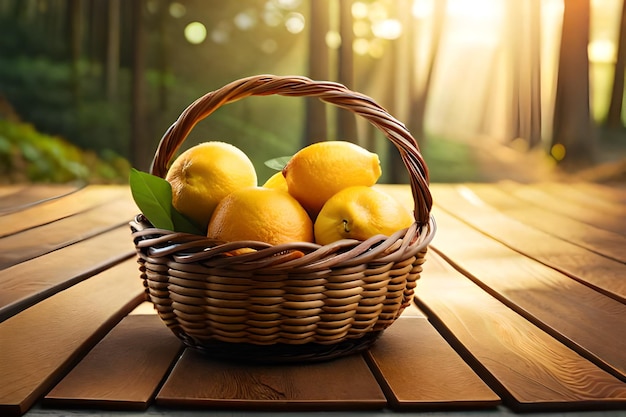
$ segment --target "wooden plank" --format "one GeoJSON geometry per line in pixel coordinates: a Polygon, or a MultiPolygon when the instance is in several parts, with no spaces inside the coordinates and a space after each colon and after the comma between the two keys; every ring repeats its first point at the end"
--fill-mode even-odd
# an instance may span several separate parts
{"type": "Polygon", "coordinates": [[[626,204],[626,185],[619,186],[587,182],[575,182],[573,186],[585,193],[610,201],[619,203],[626,204]]]}
{"type": "Polygon", "coordinates": [[[401,317],[405,318],[406,317],[416,317],[425,318],[425,316],[423,312],[418,309],[416,305],[413,302],[412,304],[405,308],[405,309],[402,313],[401,317]]]}
{"type": "Polygon", "coordinates": [[[0,241],[0,270],[59,249],[104,232],[119,226],[126,226],[136,213],[137,209],[134,202],[126,200],[116,200],[75,215],[60,219],[60,220],[4,237],[0,241]]]}
{"type": "MultiPolygon", "coordinates": [[[[416,292],[416,301],[439,331],[501,397],[506,405],[515,411],[540,411],[604,409],[626,407],[626,384],[593,364],[522,317],[443,261],[431,251],[425,264],[423,276],[416,292]]],[[[576,317],[571,317],[572,322],[576,325],[576,317]]]]}
{"type": "Polygon", "coordinates": [[[383,333],[382,337],[369,349],[365,356],[385,393],[392,409],[402,410],[476,408],[494,407],[501,402],[499,396],[490,389],[458,355],[425,318],[401,317],[383,333]]]}
{"type": "Polygon", "coordinates": [[[467,187],[482,200],[501,211],[505,214],[533,227],[587,249],[622,262],[626,262],[626,252],[624,248],[626,244],[626,236],[621,234],[599,228],[561,215],[548,208],[543,208],[525,203],[502,190],[487,184],[472,184],[467,187]]]}
{"type": "Polygon", "coordinates": [[[585,191],[582,187],[577,187],[576,184],[572,184],[561,182],[544,182],[535,184],[531,187],[536,188],[557,198],[567,200],[575,204],[588,207],[596,211],[602,212],[610,216],[623,216],[626,212],[626,202],[616,201],[608,196],[602,196],[589,190],[585,191]]]}
{"type": "Polygon", "coordinates": [[[182,349],[182,343],[167,327],[157,315],[138,315],[134,314],[126,317],[57,385],[45,396],[44,404],[49,406],[90,407],[126,410],[145,410],[153,399],[158,387],[182,349]]]}
{"type": "Polygon", "coordinates": [[[57,292],[97,273],[112,265],[130,257],[136,254],[128,226],[123,226],[26,262],[18,264],[0,271],[0,321],[57,292]]]}
{"type": "Polygon", "coordinates": [[[621,302],[626,304],[626,280],[623,279],[626,274],[626,263],[619,262],[583,248],[526,225],[503,214],[483,201],[466,186],[458,186],[439,187],[432,191],[438,207],[511,248],[564,273],[621,302]]]}
{"type": "Polygon", "coordinates": [[[565,200],[542,190],[531,185],[525,185],[509,182],[503,182],[498,185],[505,191],[531,204],[548,209],[560,214],[590,225],[609,231],[626,235],[626,206],[622,207],[610,216],[592,207],[582,205],[565,200]]]}
{"type": "Polygon", "coordinates": [[[137,275],[137,265],[133,258],[59,293],[0,323],[0,416],[15,416],[26,412],[42,395],[46,393],[77,359],[87,351],[124,316],[145,298],[143,286],[137,275]]]}
{"type": "Polygon", "coordinates": [[[145,301],[139,305],[132,311],[128,314],[134,315],[138,314],[139,315],[154,315],[158,314],[153,303],[149,301],[145,301]]]}
{"type": "Polygon", "coordinates": [[[16,192],[3,196],[0,200],[0,215],[17,211],[48,201],[56,199],[75,192],[80,187],[74,184],[64,185],[40,185],[36,184],[22,188],[16,192]]]}
{"type": "Polygon", "coordinates": [[[432,247],[445,254],[446,259],[451,260],[458,269],[464,271],[483,287],[505,304],[568,346],[620,379],[626,380],[626,333],[618,330],[626,328],[626,305],[604,295],[557,271],[506,247],[440,210],[435,211],[439,228],[432,247]]]}
{"type": "Polygon", "coordinates": [[[253,365],[213,360],[193,350],[187,349],[175,366],[156,398],[157,405],[171,407],[201,407],[256,410],[262,411],[347,410],[378,409],[385,407],[386,403],[384,395],[361,355],[354,355],[322,363],[295,365],[253,365]]]}
{"type": "Polygon", "coordinates": [[[0,199],[2,199],[11,195],[19,192],[27,186],[26,184],[2,184],[4,185],[0,185],[0,199]]]}
{"type": "Polygon", "coordinates": [[[0,216],[0,237],[9,235],[58,220],[107,203],[113,201],[122,200],[133,201],[128,186],[111,186],[91,185],[75,192],[54,200],[47,201],[44,203],[23,209],[17,212],[0,216]]]}

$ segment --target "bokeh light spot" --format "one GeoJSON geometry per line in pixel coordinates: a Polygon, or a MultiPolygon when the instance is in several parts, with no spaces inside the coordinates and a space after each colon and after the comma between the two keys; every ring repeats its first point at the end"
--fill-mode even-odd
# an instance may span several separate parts
{"type": "Polygon", "coordinates": [[[340,47],[342,42],[341,36],[338,31],[334,30],[331,30],[326,33],[325,40],[327,46],[331,49],[336,49],[340,47]]]}
{"type": "Polygon", "coordinates": [[[395,19],[386,19],[379,21],[372,25],[372,32],[376,37],[389,40],[393,40],[399,38],[402,33],[402,26],[401,22],[395,19]]]}
{"type": "Polygon", "coordinates": [[[427,18],[432,15],[434,6],[433,3],[434,0],[415,0],[412,7],[412,13],[415,18],[419,19],[423,19],[427,18]]]}
{"type": "Polygon", "coordinates": [[[362,2],[358,1],[354,3],[353,4],[351,10],[352,14],[355,19],[363,19],[367,17],[368,13],[368,5],[362,2]]]}
{"type": "Polygon", "coordinates": [[[185,27],[184,31],[184,35],[187,41],[192,44],[200,44],[206,39],[207,35],[207,30],[204,24],[197,22],[191,22],[185,27]]]}
{"type": "Polygon", "coordinates": [[[353,51],[358,55],[367,55],[369,51],[369,41],[363,38],[359,38],[354,40],[353,45],[353,51]]]}
{"type": "Polygon", "coordinates": [[[179,18],[183,17],[186,13],[186,8],[183,4],[176,2],[174,2],[169,5],[169,14],[174,18],[179,18]]]}
{"type": "Polygon", "coordinates": [[[224,27],[216,27],[211,33],[211,40],[215,43],[220,44],[224,44],[228,42],[230,37],[230,34],[228,30],[224,27]]]}
{"type": "Polygon", "coordinates": [[[241,30],[249,30],[256,26],[257,21],[257,17],[256,13],[253,9],[249,9],[239,13],[235,16],[234,21],[235,26],[241,30]]]}
{"type": "Polygon", "coordinates": [[[552,146],[550,153],[555,160],[559,161],[563,160],[566,154],[566,149],[564,145],[562,144],[556,144],[552,146]]]}
{"type": "Polygon", "coordinates": [[[299,13],[289,13],[285,21],[285,26],[290,33],[296,34],[302,32],[305,26],[305,20],[303,15],[299,13]]]}
{"type": "Polygon", "coordinates": [[[301,1],[302,0],[273,0],[273,3],[277,6],[283,9],[292,10],[296,8],[300,5],[301,1]]]}

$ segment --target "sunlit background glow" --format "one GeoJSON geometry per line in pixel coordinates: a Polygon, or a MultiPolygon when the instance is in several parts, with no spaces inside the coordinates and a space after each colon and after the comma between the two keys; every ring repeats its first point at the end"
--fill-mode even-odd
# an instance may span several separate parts
{"type": "MultiPolygon", "coordinates": [[[[148,109],[154,112],[169,111],[189,94],[253,73],[299,74],[341,82],[377,100],[399,120],[406,122],[426,140],[433,138],[467,147],[469,143],[500,144],[518,150],[533,150],[540,145],[543,153],[558,161],[570,157],[578,151],[565,140],[555,141],[553,132],[563,24],[566,0],[247,0],[243,2],[220,2],[216,0],[144,0],[141,15],[127,6],[118,8],[121,19],[116,34],[106,22],[83,26],[81,65],[90,66],[90,78],[112,70],[104,65],[104,53],[92,49],[105,45],[105,32],[120,36],[117,63],[119,69],[128,70],[132,64],[130,56],[143,56],[152,94],[159,97],[158,109],[148,109]],[[132,21],[144,26],[145,40],[136,44],[128,41],[131,31],[127,26],[132,21]],[[533,140],[528,140],[531,123],[533,140]]],[[[620,17],[624,0],[590,0],[589,41],[579,49],[589,57],[589,106],[595,127],[602,127],[607,118],[611,98],[620,96],[612,91],[618,55],[620,17]]],[[[60,44],[67,41],[67,32],[56,29],[52,23],[72,10],[60,2],[29,0],[23,2],[25,27],[58,31],[60,44]],[[45,15],[45,8],[57,10],[57,15],[45,15]]],[[[246,128],[262,130],[272,136],[277,126],[264,126],[268,118],[246,100],[246,128]]],[[[343,134],[344,127],[335,109],[325,111],[327,136],[343,134]]],[[[294,106],[284,109],[289,115],[289,129],[301,129],[307,113],[294,106]]],[[[85,23],[91,23],[96,13],[119,2],[92,2],[82,12],[85,23]]],[[[357,120],[357,140],[379,142],[378,132],[370,133],[367,121],[357,120]]],[[[19,0],[0,1],[0,11],[10,18],[9,12],[19,0]]],[[[237,118],[219,120],[225,127],[237,118]]],[[[587,75],[584,67],[577,75],[587,75]]]]}
{"type": "MultiPolygon", "coordinates": [[[[434,0],[354,0],[351,5],[352,34],[351,45],[355,56],[378,60],[388,59],[392,43],[411,38],[415,49],[411,75],[419,92],[428,78],[431,84],[426,117],[426,128],[434,134],[462,138],[476,137],[477,132],[488,137],[507,138],[511,100],[508,94],[512,80],[511,51],[524,45],[528,36],[528,2],[512,2],[504,0],[447,0],[442,30],[432,74],[428,76],[428,68],[432,61],[432,40],[436,8],[441,5],[434,0]],[[522,22],[516,32],[510,28],[516,21],[522,22]]],[[[234,31],[254,31],[261,25],[274,28],[283,27],[290,36],[300,36],[307,31],[307,18],[303,12],[303,0],[268,0],[261,3],[262,7],[245,9],[233,16],[231,21],[224,21],[210,28],[210,33],[201,22],[190,22],[185,28],[185,39],[192,44],[202,44],[208,36],[214,44],[227,45],[233,39],[234,31]]],[[[617,52],[617,35],[620,0],[592,0],[591,38],[588,47],[592,92],[592,110],[595,118],[600,119],[606,113],[610,82],[617,52]]],[[[564,7],[563,0],[536,0],[540,8],[539,49],[542,120],[551,120],[554,102],[561,24],[564,7]]],[[[337,27],[330,27],[325,36],[324,42],[330,50],[337,50],[345,43],[337,27]]],[[[270,38],[260,41],[259,49],[266,54],[274,54],[279,47],[276,40],[270,38]]],[[[185,6],[178,2],[172,2],[169,7],[170,16],[183,19],[187,13],[185,6]]],[[[546,122],[542,127],[542,138],[551,136],[551,126],[546,122]]],[[[339,0],[330,0],[331,9],[338,7],[339,0]]],[[[553,151],[554,157],[560,155],[559,151],[553,151]]]]}

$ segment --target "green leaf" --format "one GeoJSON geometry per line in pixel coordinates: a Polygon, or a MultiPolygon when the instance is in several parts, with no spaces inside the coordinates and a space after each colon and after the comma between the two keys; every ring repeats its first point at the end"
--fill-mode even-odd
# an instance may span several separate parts
{"type": "Polygon", "coordinates": [[[175,231],[174,224],[172,220],[172,194],[171,185],[165,180],[159,177],[132,168],[130,173],[129,180],[132,195],[135,202],[143,214],[154,227],[175,231]]]}
{"type": "Polygon", "coordinates": [[[193,234],[204,235],[207,233],[185,216],[179,212],[173,207],[171,207],[171,217],[174,224],[174,230],[178,232],[191,233],[193,234]]]}
{"type": "Polygon", "coordinates": [[[282,156],[284,157],[280,157],[274,158],[264,162],[264,164],[268,167],[277,171],[281,171],[286,165],[291,158],[291,156],[282,156]]]}

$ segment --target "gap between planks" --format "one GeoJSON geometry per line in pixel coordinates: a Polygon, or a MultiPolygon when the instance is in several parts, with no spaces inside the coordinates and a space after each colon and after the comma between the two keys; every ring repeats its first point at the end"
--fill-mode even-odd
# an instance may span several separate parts
{"type": "Polygon", "coordinates": [[[65,290],[0,323],[0,340],[2,344],[0,351],[0,414],[7,416],[17,416],[27,411],[67,370],[72,364],[99,340],[123,317],[145,299],[144,288],[138,276],[137,265],[134,259],[122,263],[65,290]]]}
{"type": "Polygon", "coordinates": [[[593,409],[624,408],[626,404],[626,384],[578,354],[520,316],[452,267],[435,253],[431,251],[427,256],[421,281],[416,290],[416,301],[435,326],[479,374],[503,399],[506,405],[516,411],[567,411],[593,409]]]}
{"type": "Polygon", "coordinates": [[[163,379],[182,350],[182,344],[156,314],[143,315],[139,314],[132,314],[126,317],[89,352],[82,361],[75,366],[44,398],[44,404],[53,407],[73,407],[126,410],[145,410],[151,403],[163,379]]]}
{"type": "Polygon", "coordinates": [[[442,211],[437,211],[435,215],[440,226],[431,247],[482,287],[508,306],[567,345],[617,377],[626,380],[626,334],[615,330],[623,329],[626,323],[626,305],[619,302],[541,263],[520,254],[492,239],[442,211]]]}

